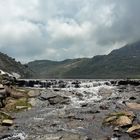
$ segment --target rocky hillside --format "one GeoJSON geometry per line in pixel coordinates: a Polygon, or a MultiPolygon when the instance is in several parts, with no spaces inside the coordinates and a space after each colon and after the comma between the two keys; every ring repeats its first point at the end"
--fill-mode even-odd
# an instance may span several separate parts
{"type": "Polygon", "coordinates": [[[70,59],[63,61],[58,62],[58,61],[41,60],[35,61],[28,63],[29,68],[33,70],[36,74],[33,76],[36,78],[140,78],[140,42],[135,42],[137,43],[130,44],[116,50],[113,50],[110,54],[106,55],[104,55],[96,56],[90,59],[86,58],[80,59],[70,59]]]}
{"type": "Polygon", "coordinates": [[[0,52],[0,70],[3,70],[0,72],[5,71],[3,72],[8,72],[8,73],[13,75],[14,76],[21,76],[22,78],[26,78],[31,77],[33,72],[27,67],[29,66],[23,65],[19,62],[15,61],[15,59],[10,57],[7,55],[0,52]]]}

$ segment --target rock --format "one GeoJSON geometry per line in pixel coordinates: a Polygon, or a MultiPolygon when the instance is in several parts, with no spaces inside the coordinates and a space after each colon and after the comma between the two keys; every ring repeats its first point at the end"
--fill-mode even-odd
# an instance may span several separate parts
{"type": "Polygon", "coordinates": [[[17,111],[18,110],[22,110],[27,109],[30,107],[26,106],[16,106],[17,111]]]}
{"type": "Polygon", "coordinates": [[[31,140],[61,140],[62,136],[61,135],[53,134],[44,134],[42,135],[37,135],[36,137],[32,136],[34,137],[30,136],[28,136],[28,139],[31,140]]]}
{"type": "Polygon", "coordinates": [[[120,116],[114,123],[115,125],[120,126],[125,126],[133,124],[132,123],[132,121],[129,117],[125,116],[120,116]]]}
{"type": "Polygon", "coordinates": [[[107,117],[104,121],[103,123],[109,123],[110,124],[117,119],[117,116],[110,116],[112,117],[107,117]]]}
{"type": "Polygon", "coordinates": [[[28,103],[32,105],[30,106],[35,106],[36,104],[36,99],[34,98],[30,98],[28,103]]]}
{"type": "Polygon", "coordinates": [[[52,90],[56,91],[54,92],[59,92],[61,90],[56,88],[52,90]]]}
{"type": "Polygon", "coordinates": [[[104,105],[100,105],[100,109],[103,110],[108,110],[110,108],[108,106],[104,105]]]}
{"type": "Polygon", "coordinates": [[[41,95],[37,98],[40,99],[42,101],[48,101],[50,105],[63,104],[69,104],[70,102],[70,98],[65,96],[63,96],[50,92],[46,93],[41,93],[41,95]]]}
{"type": "Polygon", "coordinates": [[[47,100],[53,98],[54,98],[58,95],[51,92],[46,92],[48,93],[44,92],[42,93],[41,94],[39,97],[40,100],[47,100]]]}
{"type": "Polygon", "coordinates": [[[87,107],[88,105],[88,103],[83,103],[82,102],[81,107],[87,107]]]}
{"type": "Polygon", "coordinates": [[[0,89],[4,89],[4,87],[1,83],[0,85],[0,89]]]}
{"type": "Polygon", "coordinates": [[[8,137],[8,140],[10,136],[11,137],[13,136],[10,134],[2,134],[4,135],[0,135],[0,139],[3,140],[7,139],[8,137]]]}
{"type": "Polygon", "coordinates": [[[80,88],[80,83],[77,79],[76,81],[74,81],[70,84],[74,85],[75,88],[80,88]]]}
{"type": "Polygon", "coordinates": [[[132,96],[128,99],[131,100],[136,100],[137,98],[132,96]]]}
{"type": "Polygon", "coordinates": [[[140,125],[138,124],[136,125],[134,125],[127,130],[127,133],[130,133],[136,130],[140,129],[140,125]]]}
{"type": "Polygon", "coordinates": [[[122,112],[117,112],[109,114],[112,116],[119,116],[117,117],[122,116],[128,116],[130,118],[134,118],[135,116],[135,114],[131,111],[120,111],[122,112]]]}
{"type": "Polygon", "coordinates": [[[139,140],[140,138],[140,124],[135,124],[137,125],[134,125],[131,127],[126,131],[131,137],[136,138],[138,139],[136,140],[139,140]]]}
{"type": "Polygon", "coordinates": [[[60,140],[83,140],[87,140],[87,138],[85,139],[85,137],[83,136],[81,136],[77,134],[66,134],[63,136],[62,137],[60,140]]]}
{"type": "Polygon", "coordinates": [[[27,93],[29,97],[29,98],[33,98],[39,96],[40,96],[40,94],[39,90],[31,90],[27,93]]]}
{"type": "Polygon", "coordinates": [[[0,111],[0,121],[2,125],[7,126],[11,126],[13,123],[13,118],[8,114],[4,112],[0,111]]]}
{"type": "Polygon", "coordinates": [[[126,106],[130,108],[130,109],[139,110],[140,110],[140,104],[136,103],[130,103],[126,102],[126,104],[125,102],[126,106]]]}
{"type": "Polygon", "coordinates": [[[67,116],[63,118],[66,118],[72,120],[84,120],[84,118],[80,117],[76,117],[75,114],[70,114],[67,116]]]}
{"type": "Polygon", "coordinates": [[[119,129],[120,128],[116,127],[115,126],[114,131],[119,131],[119,129]]]}
{"type": "Polygon", "coordinates": [[[49,98],[48,99],[50,105],[61,104],[69,104],[70,103],[70,99],[68,97],[57,95],[57,96],[49,98]]]}
{"type": "Polygon", "coordinates": [[[60,83],[59,84],[59,88],[66,88],[66,83],[62,82],[60,83]]]}
{"type": "MultiPolygon", "coordinates": [[[[76,92],[74,93],[81,101],[83,99],[84,95],[81,93],[76,92]]],[[[85,92],[85,94],[86,94],[86,93],[85,92]]]]}
{"type": "Polygon", "coordinates": [[[102,98],[106,98],[112,95],[112,90],[107,88],[102,87],[102,88],[99,89],[98,94],[98,95],[104,97],[102,98]]]}
{"type": "Polygon", "coordinates": [[[13,119],[9,114],[4,112],[0,111],[0,120],[9,119],[13,119]]]}
{"type": "Polygon", "coordinates": [[[140,81],[138,80],[122,80],[118,82],[118,85],[128,85],[139,86],[140,85],[140,81]]]}
{"type": "Polygon", "coordinates": [[[8,111],[13,112],[14,111],[18,111],[26,109],[30,109],[32,106],[28,101],[28,99],[27,98],[13,99],[9,98],[6,104],[5,109],[8,111]]]}
{"type": "Polygon", "coordinates": [[[0,106],[1,108],[5,106],[5,100],[8,95],[6,90],[2,84],[0,84],[0,106]]]}
{"type": "Polygon", "coordinates": [[[5,126],[9,126],[13,125],[13,120],[7,119],[5,119],[2,121],[2,125],[5,126]]]}
{"type": "Polygon", "coordinates": [[[17,99],[28,96],[26,94],[22,92],[16,91],[12,90],[14,91],[11,91],[10,96],[17,99]]]}
{"type": "Polygon", "coordinates": [[[125,112],[117,112],[109,114],[108,117],[107,117],[104,119],[103,124],[115,125],[116,126],[124,126],[131,125],[135,115],[134,116],[133,112],[127,112],[123,111],[125,112]]]}

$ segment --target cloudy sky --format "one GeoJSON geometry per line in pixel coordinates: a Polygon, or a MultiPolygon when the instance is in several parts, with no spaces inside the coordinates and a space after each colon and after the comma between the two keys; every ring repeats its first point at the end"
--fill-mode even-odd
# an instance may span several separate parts
{"type": "Polygon", "coordinates": [[[134,42],[140,38],[140,0],[0,0],[0,51],[1,51],[23,62],[24,63],[33,60],[41,59],[62,60],[68,58],[87,57],[91,57],[98,54],[105,54],[109,53],[113,49],[118,48],[128,43],[134,42]]]}

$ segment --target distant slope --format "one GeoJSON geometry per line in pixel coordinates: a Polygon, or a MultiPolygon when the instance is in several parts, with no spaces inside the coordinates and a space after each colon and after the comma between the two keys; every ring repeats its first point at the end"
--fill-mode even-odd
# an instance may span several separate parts
{"type": "Polygon", "coordinates": [[[37,74],[34,75],[34,78],[67,78],[70,76],[64,76],[65,74],[68,75],[67,74],[70,70],[75,68],[82,63],[87,60],[87,59],[82,58],[84,59],[70,59],[58,62],[56,61],[43,60],[39,60],[28,63],[28,67],[37,74]]]}
{"type": "Polygon", "coordinates": [[[35,61],[28,63],[29,68],[33,70],[36,74],[35,73],[34,78],[140,78],[140,42],[136,42],[136,43],[131,44],[123,47],[117,50],[113,50],[110,54],[106,55],[96,56],[90,59],[86,58],[76,59],[69,59],[64,61],[56,62],[58,61],[41,60],[35,61]]]}
{"type": "Polygon", "coordinates": [[[11,74],[16,74],[14,75],[18,74],[23,78],[31,77],[33,73],[28,67],[28,66],[23,65],[19,62],[16,62],[14,58],[12,58],[7,55],[0,52],[0,70],[2,70],[11,74]]]}

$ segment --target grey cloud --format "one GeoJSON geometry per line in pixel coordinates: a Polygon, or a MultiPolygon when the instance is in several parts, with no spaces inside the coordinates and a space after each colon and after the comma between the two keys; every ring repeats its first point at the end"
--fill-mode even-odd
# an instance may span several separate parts
{"type": "Polygon", "coordinates": [[[116,0],[118,1],[110,0],[55,0],[27,0],[29,1],[21,0],[12,0],[14,1],[6,0],[0,0],[0,31],[0,50],[24,62],[36,59],[45,59],[62,60],[67,58],[86,57],[91,57],[98,54],[103,54],[107,53],[113,49],[118,48],[127,43],[131,43],[132,42],[140,39],[140,27],[139,29],[140,20],[139,16],[140,10],[139,8],[140,4],[139,0],[131,1],[133,0],[116,0]]]}

